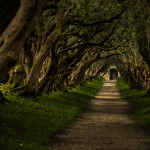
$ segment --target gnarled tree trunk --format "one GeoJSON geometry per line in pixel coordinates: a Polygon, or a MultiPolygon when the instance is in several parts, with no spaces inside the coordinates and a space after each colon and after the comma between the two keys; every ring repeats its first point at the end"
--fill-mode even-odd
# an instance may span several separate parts
{"type": "MultiPolygon", "coordinates": [[[[19,0],[21,1],[17,0],[17,3],[21,3],[20,4],[19,10],[18,7],[17,9],[18,5],[16,5],[16,7],[12,13],[16,14],[13,19],[11,18],[7,20],[6,21],[6,28],[7,26],[6,30],[4,26],[1,22],[2,31],[1,29],[0,38],[0,83],[5,78],[12,67],[15,66],[18,61],[19,60],[21,51],[23,47],[24,43],[26,39],[29,35],[32,30],[34,29],[34,25],[39,12],[44,7],[45,7],[48,2],[53,1],[51,0],[19,0]]],[[[0,93],[0,97],[2,100],[3,101],[4,99],[2,95],[2,93],[0,93]]],[[[2,1],[1,4],[4,4],[4,1],[2,1]]],[[[16,3],[16,2],[12,1],[15,3],[16,3]]],[[[4,6],[0,7],[1,8],[4,6]]]]}
{"type": "Polygon", "coordinates": [[[53,1],[51,0],[43,0],[45,1],[39,0],[20,0],[20,6],[15,16],[12,20],[8,26],[2,34],[0,38],[0,73],[1,71],[0,77],[0,81],[2,81],[5,76],[6,76],[8,72],[17,62],[20,57],[20,54],[26,39],[34,28],[35,20],[36,22],[36,17],[38,17],[39,12],[49,1],[53,1]]]}
{"type": "Polygon", "coordinates": [[[63,21],[65,18],[65,14],[63,17],[60,13],[59,9],[57,9],[57,21],[56,26],[52,33],[47,37],[46,41],[41,47],[41,48],[36,57],[32,67],[28,78],[27,77],[27,81],[25,87],[25,92],[30,93],[37,93],[39,92],[40,74],[43,64],[48,55],[49,55],[50,51],[51,50],[53,45],[59,36],[62,30],[63,21]]]}
{"type": "Polygon", "coordinates": [[[0,38],[0,72],[1,72],[0,76],[0,80],[1,80],[5,77],[8,72],[17,62],[20,56],[20,53],[26,38],[29,34],[33,28],[33,26],[31,26],[33,22],[33,18],[34,18],[37,11],[37,5],[36,0],[29,1],[25,0],[21,0],[21,4],[19,9],[16,15],[7,28],[3,33],[0,38]]]}

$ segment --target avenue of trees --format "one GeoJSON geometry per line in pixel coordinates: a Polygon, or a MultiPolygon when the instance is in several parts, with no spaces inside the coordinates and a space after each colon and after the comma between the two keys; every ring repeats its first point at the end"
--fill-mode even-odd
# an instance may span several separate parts
{"type": "MultiPolygon", "coordinates": [[[[1,0],[0,3],[0,82],[4,83],[2,88],[6,90],[19,93],[24,95],[39,94],[43,92],[47,93],[56,90],[66,90],[70,87],[74,87],[85,82],[87,80],[97,76],[101,73],[105,73],[109,67],[110,64],[114,64],[118,67],[119,71],[126,81],[130,83],[133,87],[146,90],[150,94],[150,35],[149,31],[150,23],[150,2],[147,0],[96,0],[98,1],[90,0],[1,0]]],[[[1,92],[1,101],[3,101],[3,96],[1,92]]]]}
{"type": "Polygon", "coordinates": [[[148,95],[150,94],[150,1],[146,0],[141,1],[139,0],[137,4],[136,2],[135,5],[130,5],[135,7],[128,7],[128,12],[131,13],[132,11],[132,17],[130,14],[130,19],[128,19],[128,25],[130,25],[130,29],[128,31],[131,33],[128,33],[129,39],[128,48],[129,52],[124,55],[120,56],[116,58],[118,69],[120,69],[120,72],[126,81],[134,88],[136,88],[142,90],[142,89],[146,90],[148,95]]]}

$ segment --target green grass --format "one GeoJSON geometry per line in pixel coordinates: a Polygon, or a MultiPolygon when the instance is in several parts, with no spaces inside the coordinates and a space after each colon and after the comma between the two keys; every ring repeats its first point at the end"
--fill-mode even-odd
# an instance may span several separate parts
{"type": "Polygon", "coordinates": [[[77,117],[82,111],[88,105],[90,100],[102,86],[102,78],[98,77],[100,78],[95,79],[91,82],[87,82],[87,84],[83,86],[78,86],[68,92],[55,92],[52,94],[44,94],[35,98],[25,98],[13,95],[6,95],[8,102],[4,105],[0,105],[0,150],[47,150],[54,135],[65,128],[74,121],[75,117],[77,117]]]}
{"type": "Polygon", "coordinates": [[[140,124],[140,125],[149,126],[150,124],[150,97],[146,96],[146,91],[142,91],[134,89],[131,89],[129,85],[124,82],[122,78],[120,78],[120,80],[119,78],[117,82],[117,86],[119,89],[121,94],[124,99],[128,100],[128,101],[131,105],[131,114],[133,119],[137,121],[136,122],[140,124]]]}

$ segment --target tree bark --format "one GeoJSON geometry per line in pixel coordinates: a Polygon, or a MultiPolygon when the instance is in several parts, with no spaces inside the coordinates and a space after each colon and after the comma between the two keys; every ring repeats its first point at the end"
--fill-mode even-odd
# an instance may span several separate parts
{"type": "Polygon", "coordinates": [[[65,14],[63,17],[60,13],[58,8],[57,10],[57,21],[56,26],[53,32],[47,37],[46,42],[42,45],[40,50],[35,59],[35,62],[34,62],[32,67],[31,70],[29,77],[27,80],[26,85],[26,91],[29,93],[38,93],[39,91],[39,86],[40,80],[39,82],[40,76],[40,72],[43,65],[43,63],[48,55],[49,55],[50,51],[48,50],[51,50],[53,45],[57,39],[60,34],[62,30],[63,21],[65,17],[65,14]]]}
{"type": "Polygon", "coordinates": [[[24,45],[24,47],[22,51],[22,64],[26,73],[26,77],[28,77],[29,74],[32,66],[33,64],[33,57],[31,53],[31,49],[32,45],[31,47],[31,42],[27,40],[24,45]]]}
{"type": "Polygon", "coordinates": [[[79,70],[75,76],[74,83],[73,82],[72,87],[74,87],[78,85],[78,84],[82,82],[82,80],[84,77],[85,73],[90,66],[94,63],[100,60],[100,54],[96,54],[92,59],[87,62],[85,62],[82,64],[81,65],[79,69],[79,70]]]}
{"type": "Polygon", "coordinates": [[[8,0],[0,0],[0,37],[1,35],[7,27],[16,14],[19,8],[20,4],[20,0],[14,0],[16,1],[8,0]]]}
{"type": "Polygon", "coordinates": [[[38,17],[39,10],[43,8],[49,1],[53,1],[51,0],[43,0],[45,1],[39,0],[20,0],[20,6],[15,16],[11,22],[2,34],[0,38],[0,73],[1,71],[0,78],[0,82],[4,79],[10,69],[16,64],[20,57],[21,50],[23,47],[24,43],[26,39],[34,28],[35,20],[36,22],[36,17],[38,17]]]}
{"type": "Polygon", "coordinates": [[[1,80],[5,77],[8,72],[17,62],[20,56],[20,53],[26,38],[30,32],[33,28],[31,25],[32,22],[37,9],[36,2],[36,0],[31,1],[23,0],[21,2],[21,3],[20,7],[15,17],[4,32],[0,38],[0,72],[1,72],[0,76],[0,80],[1,80]]]}

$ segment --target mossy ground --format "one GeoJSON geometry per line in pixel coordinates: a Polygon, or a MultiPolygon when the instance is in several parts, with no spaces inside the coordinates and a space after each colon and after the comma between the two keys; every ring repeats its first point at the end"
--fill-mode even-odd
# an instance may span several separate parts
{"type": "Polygon", "coordinates": [[[47,150],[50,143],[54,135],[65,128],[74,121],[75,117],[79,115],[82,111],[89,103],[90,100],[102,86],[102,80],[104,79],[100,78],[95,79],[91,82],[87,82],[84,86],[78,86],[68,92],[55,92],[52,94],[44,94],[35,98],[26,98],[18,96],[12,95],[7,95],[5,96],[8,100],[5,105],[0,105],[0,149],[3,150],[47,150]]]}

